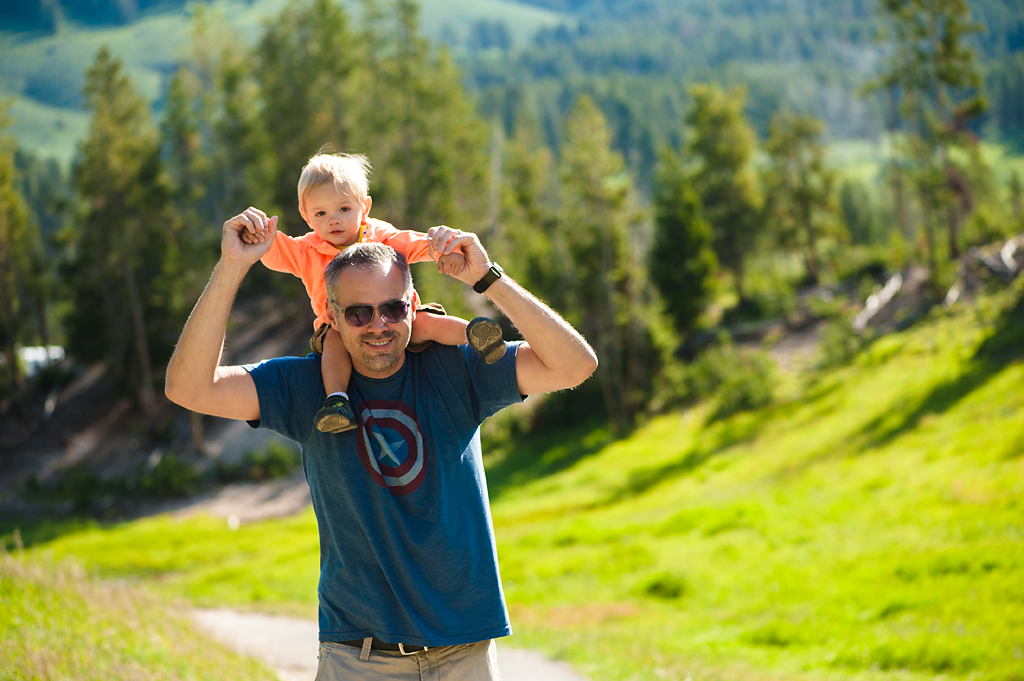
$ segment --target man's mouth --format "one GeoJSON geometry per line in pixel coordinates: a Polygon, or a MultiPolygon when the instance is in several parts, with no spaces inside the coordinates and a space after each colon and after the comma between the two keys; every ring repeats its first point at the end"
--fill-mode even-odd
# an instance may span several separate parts
{"type": "Polygon", "coordinates": [[[397,335],[390,335],[383,338],[371,337],[364,337],[361,341],[372,347],[386,347],[397,335]]]}

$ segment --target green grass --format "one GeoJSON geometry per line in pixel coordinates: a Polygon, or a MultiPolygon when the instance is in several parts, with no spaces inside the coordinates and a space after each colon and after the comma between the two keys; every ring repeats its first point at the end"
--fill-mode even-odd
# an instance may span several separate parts
{"type": "Polygon", "coordinates": [[[199,680],[218,681],[225,679],[272,681],[277,678],[271,670],[254,661],[235,654],[209,639],[208,634],[194,630],[182,605],[170,604],[135,585],[97,583],[71,562],[54,563],[45,553],[26,557],[0,552],[0,679],[26,681],[39,679],[114,680],[199,680]]]}
{"type": "MultiPolygon", "coordinates": [[[[516,632],[512,644],[540,648],[571,662],[593,679],[961,679],[975,681],[1024,680],[1024,485],[1024,281],[1010,290],[949,313],[935,311],[912,329],[871,342],[848,367],[804,377],[804,384],[780,402],[758,411],[711,421],[709,404],[654,418],[625,441],[611,442],[600,428],[524,439],[488,466],[502,574],[516,632]]],[[[209,605],[222,604],[312,615],[318,562],[315,521],[309,512],[296,518],[268,521],[231,532],[222,520],[156,518],[110,527],[37,527],[26,537],[56,557],[71,556],[108,578],[141,578],[163,592],[209,605]]]]}
{"type": "MultiPolygon", "coordinates": [[[[841,172],[842,177],[851,179],[871,185],[879,181],[882,172],[889,161],[889,144],[884,140],[879,143],[859,139],[829,140],[828,147],[830,164],[841,172]]],[[[1006,188],[1011,172],[1015,171],[1024,177],[1024,156],[1019,141],[1009,140],[1005,142],[986,141],[981,143],[982,157],[992,170],[994,179],[1000,189],[1000,196],[1006,194],[1006,188]]]]}

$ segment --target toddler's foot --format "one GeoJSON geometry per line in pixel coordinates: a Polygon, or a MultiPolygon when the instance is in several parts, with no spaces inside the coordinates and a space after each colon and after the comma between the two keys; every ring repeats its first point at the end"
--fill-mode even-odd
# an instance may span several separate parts
{"type": "Polygon", "coordinates": [[[315,416],[315,424],[318,430],[322,432],[336,434],[345,432],[356,427],[356,420],[348,399],[339,395],[332,395],[327,397],[323,406],[315,416]]]}
{"type": "Polygon", "coordinates": [[[487,364],[492,364],[496,362],[505,354],[506,348],[503,340],[501,328],[497,322],[485,317],[477,317],[470,322],[466,329],[467,340],[472,347],[477,350],[487,364]]]}

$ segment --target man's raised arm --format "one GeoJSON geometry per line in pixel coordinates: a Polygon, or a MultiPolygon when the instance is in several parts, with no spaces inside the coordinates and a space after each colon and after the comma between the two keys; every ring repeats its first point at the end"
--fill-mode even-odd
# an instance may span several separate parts
{"type": "Polygon", "coordinates": [[[239,286],[248,270],[270,247],[276,235],[277,217],[268,218],[261,210],[251,208],[224,223],[221,246],[221,258],[214,269],[211,279],[187,321],[168,366],[164,393],[172,401],[190,410],[205,414],[241,420],[256,420],[261,416],[255,384],[245,369],[235,366],[220,366],[229,313],[239,286]],[[244,243],[241,237],[244,232],[249,232],[248,238],[258,243],[244,243]]]}
{"type": "MultiPolygon", "coordinates": [[[[572,388],[582,383],[597,369],[598,357],[583,337],[551,308],[506,276],[501,276],[488,287],[484,294],[504,313],[523,335],[526,343],[520,347],[516,357],[517,379],[520,393],[526,395],[572,388]]],[[[490,271],[491,263],[477,236],[444,227],[435,227],[428,231],[432,249],[441,254],[448,254],[461,246],[467,262],[466,267],[456,278],[472,286],[479,281],[490,271]]]]}

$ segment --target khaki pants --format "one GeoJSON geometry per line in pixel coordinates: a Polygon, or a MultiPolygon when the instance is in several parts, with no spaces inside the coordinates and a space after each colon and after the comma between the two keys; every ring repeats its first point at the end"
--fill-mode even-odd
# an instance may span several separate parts
{"type": "Polygon", "coordinates": [[[354,680],[403,681],[502,681],[497,664],[496,646],[493,639],[469,644],[432,648],[409,655],[387,651],[371,651],[368,660],[360,661],[361,649],[338,643],[320,642],[316,681],[347,681],[354,680]]]}
{"type": "MultiPolygon", "coordinates": [[[[323,339],[327,332],[333,330],[327,323],[323,323],[316,330],[310,341],[310,347],[315,354],[323,355],[323,339]]],[[[437,303],[426,303],[416,308],[417,315],[424,312],[432,314],[446,315],[446,312],[441,304],[437,303]]],[[[410,343],[407,348],[408,351],[416,353],[423,351],[434,342],[430,340],[419,343],[410,343]]]]}

